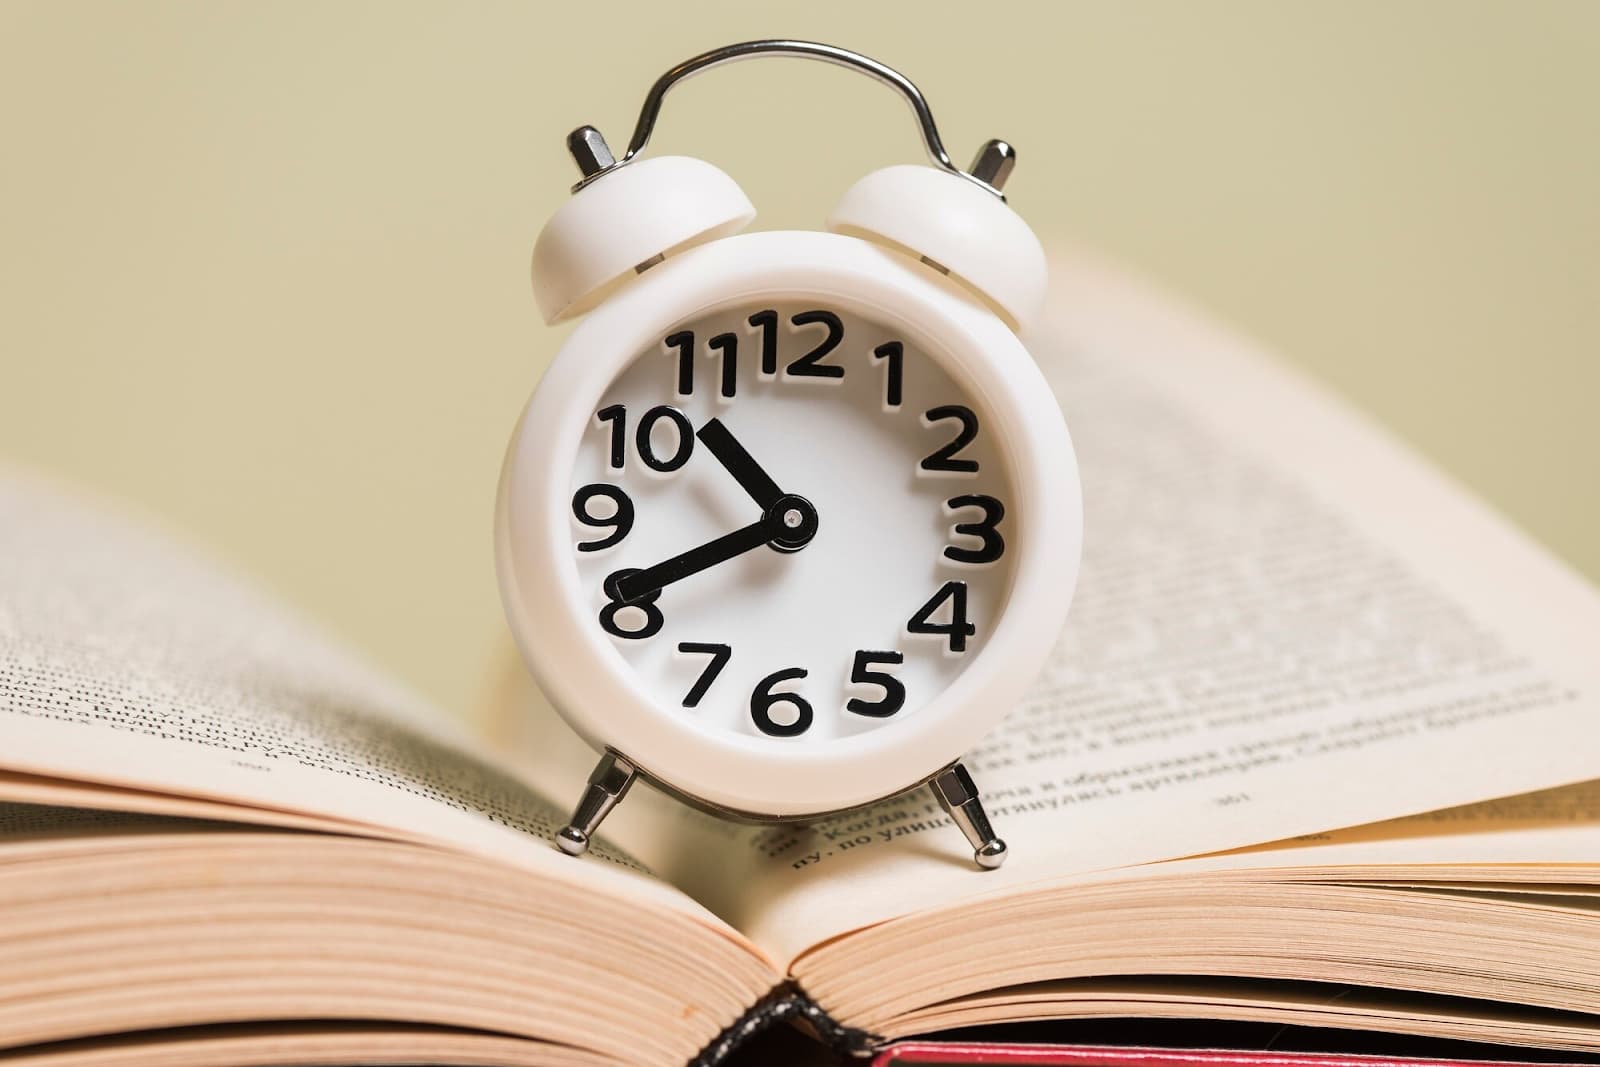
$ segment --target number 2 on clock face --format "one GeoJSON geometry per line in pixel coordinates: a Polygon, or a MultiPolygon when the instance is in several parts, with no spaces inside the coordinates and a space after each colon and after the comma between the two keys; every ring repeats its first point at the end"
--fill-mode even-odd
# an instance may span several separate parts
{"type": "Polygon", "coordinates": [[[625,368],[596,405],[580,445],[570,496],[573,556],[581,585],[593,599],[593,626],[628,664],[664,714],[691,717],[704,728],[785,743],[808,743],[887,728],[913,717],[955,680],[999,624],[1010,580],[1011,477],[981,405],[921,342],[885,324],[819,301],[735,306],[668,329],[625,368]]]}

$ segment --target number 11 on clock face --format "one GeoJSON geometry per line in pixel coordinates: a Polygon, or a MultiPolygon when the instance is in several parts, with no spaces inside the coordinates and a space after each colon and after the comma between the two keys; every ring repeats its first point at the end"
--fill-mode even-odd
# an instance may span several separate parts
{"type": "Polygon", "coordinates": [[[658,705],[704,728],[792,745],[846,738],[903,723],[957,679],[993,631],[1009,592],[1012,481],[981,402],[921,343],[893,328],[820,302],[732,307],[673,328],[633,359],[607,389],[579,448],[570,492],[573,558],[599,630],[658,705]]]}

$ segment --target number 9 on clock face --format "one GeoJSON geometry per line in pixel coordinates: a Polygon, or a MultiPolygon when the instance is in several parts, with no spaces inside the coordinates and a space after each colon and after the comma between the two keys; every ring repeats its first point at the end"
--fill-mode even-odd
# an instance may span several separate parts
{"type": "Polygon", "coordinates": [[[815,302],[749,302],[671,326],[626,364],[589,415],[567,492],[571,555],[590,612],[580,623],[605,636],[659,708],[699,727],[787,745],[818,743],[879,730],[910,719],[957,678],[983,648],[1005,604],[1011,583],[1013,483],[986,405],[911,337],[843,308],[815,302]]]}

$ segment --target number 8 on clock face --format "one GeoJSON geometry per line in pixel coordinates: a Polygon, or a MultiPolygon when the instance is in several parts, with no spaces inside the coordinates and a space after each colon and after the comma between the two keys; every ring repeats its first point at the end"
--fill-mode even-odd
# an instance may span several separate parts
{"type": "Polygon", "coordinates": [[[606,636],[645,690],[702,729],[797,745],[863,734],[911,717],[949,685],[984,647],[1009,590],[1012,482],[985,405],[912,339],[866,316],[816,301],[741,304],[675,324],[629,361],[596,404],[579,445],[569,487],[570,550],[591,615],[584,623],[606,636]]]}

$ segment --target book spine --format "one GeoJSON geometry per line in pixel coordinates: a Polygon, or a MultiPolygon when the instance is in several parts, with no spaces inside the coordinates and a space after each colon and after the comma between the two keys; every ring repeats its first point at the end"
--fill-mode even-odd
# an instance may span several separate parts
{"type": "Polygon", "coordinates": [[[691,1060],[688,1067],[721,1067],[732,1053],[762,1032],[779,1023],[788,1022],[799,1023],[812,1032],[821,1043],[839,1053],[854,1057],[869,1057],[882,1041],[866,1031],[843,1026],[792,983],[783,983],[755,1004],[725,1029],[691,1060]]]}

